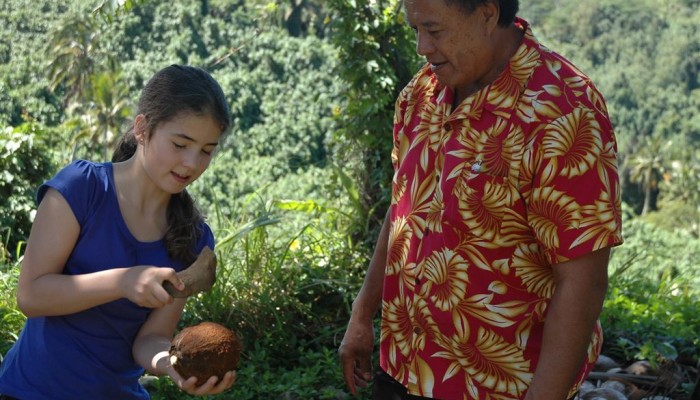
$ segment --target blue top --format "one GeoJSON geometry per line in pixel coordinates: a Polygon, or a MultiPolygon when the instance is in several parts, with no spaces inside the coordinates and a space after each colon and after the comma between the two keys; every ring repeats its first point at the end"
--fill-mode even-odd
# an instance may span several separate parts
{"type": "MultiPolygon", "coordinates": [[[[29,318],[15,344],[8,352],[0,367],[0,393],[24,400],[127,399],[148,399],[149,395],[137,380],[145,371],[132,358],[132,346],[136,335],[152,309],[139,306],[125,298],[69,315],[29,318]]],[[[69,275],[85,274],[102,270],[140,265],[154,265],[181,270],[186,266],[168,257],[163,240],[152,242],[138,242],[129,231],[120,211],[114,185],[112,164],[77,160],[66,167],[39,188],[37,202],[41,201],[48,188],[54,188],[66,199],[80,226],[80,232],[76,245],[66,263],[63,273],[69,275]]],[[[214,248],[213,234],[207,224],[202,224],[202,238],[195,249],[197,255],[205,245],[214,248]]]]}

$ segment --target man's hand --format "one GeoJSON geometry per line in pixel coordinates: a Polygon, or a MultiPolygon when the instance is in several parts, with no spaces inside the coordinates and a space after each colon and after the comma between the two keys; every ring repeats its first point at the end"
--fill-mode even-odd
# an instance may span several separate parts
{"type": "Polygon", "coordinates": [[[367,387],[372,377],[372,373],[371,358],[374,346],[374,332],[371,318],[369,321],[359,321],[351,318],[338,351],[342,370],[345,382],[353,395],[357,396],[357,387],[367,387]]]}

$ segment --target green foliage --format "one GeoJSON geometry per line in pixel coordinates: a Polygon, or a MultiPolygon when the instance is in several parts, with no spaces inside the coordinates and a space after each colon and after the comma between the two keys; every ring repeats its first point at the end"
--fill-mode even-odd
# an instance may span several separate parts
{"type": "Polygon", "coordinates": [[[17,308],[16,297],[16,290],[19,273],[19,263],[4,259],[0,261],[0,363],[2,360],[3,356],[16,341],[26,318],[17,308]]]}
{"type": "Polygon", "coordinates": [[[619,361],[641,359],[647,359],[653,362],[665,358],[674,359],[680,355],[694,359],[700,358],[700,340],[696,334],[700,329],[700,316],[697,312],[697,304],[700,299],[700,278],[697,261],[700,257],[700,240],[682,231],[669,232],[636,218],[626,223],[625,230],[626,243],[614,250],[611,265],[610,291],[605,302],[601,320],[606,336],[607,354],[618,357],[619,361]]]}
{"type": "MultiPolygon", "coordinates": [[[[296,364],[290,367],[281,367],[275,363],[271,363],[272,356],[266,347],[257,344],[250,349],[237,372],[237,382],[229,391],[212,397],[218,399],[252,400],[263,399],[307,400],[340,400],[353,398],[344,389],[341,373],[338,367],[337,355],[334,351],[327,349],[320,351],[303,351],[296,364]]],[[[158,380],[151,391],[152,400],[166,400],[188,399],[193,398],[180,391],[168,378],[158,380]]],[[[361,390],[361,398],[369,398],[369,390],[361,390]]]]}
{"type": "Polygon", "coordinates": [[[42,136],[46,134],[38,124],[28,122],[15,128],[7,127],[0,131],[0,234],[3,240],[0,244],[0,259],[18,256],[20,252],[18,246],[28,238],[35,209],[35,192],[38,186],[49,177],[54,168],[49,151],[42,142],[42,136]]]}
{"type": "Polygon", "coordinates": [[[74,132],[71,142],[72,151],[71,158],[96,158],[96,154],[102,154],[97,160],[108,161],[111,157],[111,151],[121,134],[121,129],[131,112],[128,89],[125,85],[118,72],[101,72],[89,75],[89,84],[85,88],[87,101],[77,107],[77,112],[72,113],[73,117],[65,122],[63,126],[74,132]]]}
{"type": "Polygon", "coordinates": [[[606,341],[604,353],[621,362],[627,362],[635,360],[648,360],[655,362],[664,359],[676,360],[680,354],[689,359],[697,359],[700,354],[700,341],[697,336],[700,325],[700,319],[697,314],[697,303],[700,299],[700,294],[688,288],[683,279],[672,279],[667,273],[659,283],[639,278],[621,279],[616,282],[608,296],[601,319],[605,331],[606,341]]]}
{"type": "Polygon", "coordinates": [[[344,166],[343,172],[354,180],[362,206],[361,213],[356,214],[355,227],[366,227],[356,233],[358,241],[361,237],[371,242],[378,231],[389,203],[392,168],[389,155],[391,151],[394,102],[398,94],[418,69],[420,61],[415,53],[413,34],[405,21],[400,1],[394,0],[371,1],[367,0],[332,0],[327,3],[332,11],[332,39],[340,54],[337,72],[347,83],[347,105],[337,111],[340,125],[336,138],[336,146],[341,149],[335,164],[344,166]]]}
{"type": "Polygon", "coordinates": [[[311,201],[262,202],[258,198],[251,213],[233,222],[220,215],[225,220],[217,222],[217,253],[219,261],[216,284],[212,290],[189,300],[181,324],[188,325],[205,320],[213,320],[225,324],[241,334],[246,344],[257,343],[268,347],[274,361],[269,361],[279,366],[295,365],[302,350],[334,347],[333,338],[346,323],[352,299],[359,288],[367,259],[352,246],[340,228],[348,220],[347,215],[338,209],[311,201]],[[298,214],[305,222],[297,231],[290,233],[289,225],[298,214]]]}
{"type": "MultiPolygon", "coordinates": [[[[154,0],[70,2],[16,0],[0,4],[0,126],[11,126],[0,132],[0,224],[4,247],[0,269],[0,355],[13,343],[24,320],[14,300],[18,266],[18,244],[27,237],[36,186],[55,169],[50,161],[56,152],[62,164],[76,156],[101,159],[146,79],[168,63],[187,63],[209,69],[222,84],[235,118],[230,140],[202,179],[192,189],[220,239],[218,280],[212,292],[189,299],[182,325],[211,320],[222,322],[243,334],[246,346],[237,385],[219,398],[331,399],[347,397],[334,353],[346,322],[349,305],[362,281],[371,246],[389,198],[391,134],[394,99],[419,66],[413,35],[404,20],[399,0],[268,1],[260,0],[173,2],[154,0]]],[[[611,286],[602,319],[606,335],[606,349],[621,359],[699,356],[697,304],[700,209],[697,141],[700,137],[700,8],[697,0],[579,1],[537,0],[521,5],[537,36],[583,69],[605,94],[619,140],[627,218],[642,213],[646,187],[654,190],[645,216],[625,219],[626,243],[613,251],[611,286]]],[[[166,378],[156,381],[155,399],[188,398],[166,378]]]]}

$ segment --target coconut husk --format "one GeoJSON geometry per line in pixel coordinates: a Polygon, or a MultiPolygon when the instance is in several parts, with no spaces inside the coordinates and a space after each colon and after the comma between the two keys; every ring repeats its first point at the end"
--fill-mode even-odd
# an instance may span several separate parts
{"type": "Polygon", "coordinates": [[[201,385],[212,376],[222,379],[225,373],[236,369],[239,365],[242,343],[234,332],[219,324],[212,322],[203,322],[199,324],[185,328],[173,339],[170,351],[170,361],[177,372],[186,379],[194,375],[197,379],[197,385],[201,385]]]}

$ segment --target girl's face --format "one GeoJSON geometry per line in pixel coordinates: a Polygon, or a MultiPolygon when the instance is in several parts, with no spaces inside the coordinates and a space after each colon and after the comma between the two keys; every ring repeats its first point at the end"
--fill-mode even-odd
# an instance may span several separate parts
{"type": "Polygon", "coordinates": [[[145,124],[145,116],[141,115],[137,116],[135,135],[142,149],[142,156],[141,161],[146,173],[155,184],[164,191],[172,194],[180,192],[197,179],[208,168],[218,144],[222,132],[220,124],[208,114],[198,115],[190,113],[185,113],[169,121],[159,124],[149,136],[144,129],[138,130],[139,122],[145,124]]]}

